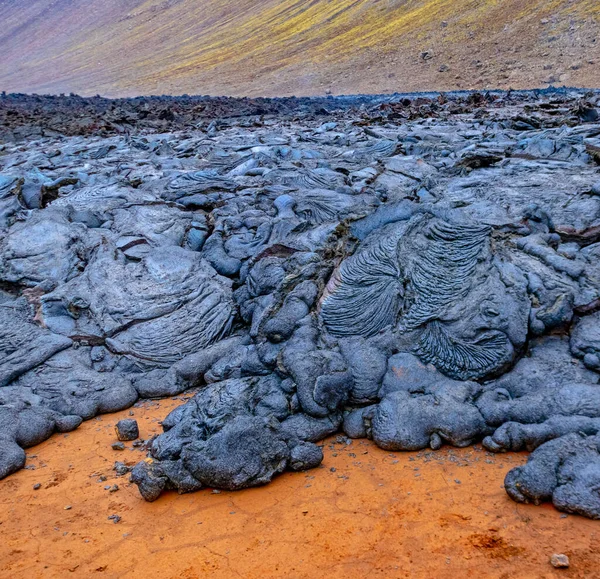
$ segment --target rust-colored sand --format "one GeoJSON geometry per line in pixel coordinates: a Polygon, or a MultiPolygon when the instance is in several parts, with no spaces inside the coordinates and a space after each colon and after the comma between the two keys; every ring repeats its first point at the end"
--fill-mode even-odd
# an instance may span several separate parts
{"type": "MultiPolygon", "coordinates": [[[[307,473],[284,474],[268,486],[235,493],[204,491],[189,495],[165,494],[156,503],[145,503],[127,477],[116,477],[112,467],[117,459],[132,465],[145,455],[128,443],[125,452],[112,451],[115,421],[129,415],[129,411],[91,420],[69,435],[57,435],[29,452],[28,468],[0,482],[0,577],[10,579],[45,577],[162,578],[240,577],[247,578],[355,577],[500,578],[600,577],[600,523],[575,516],[566,517],[549,506],[529,506],[513,504],[501,486],[506,471],[527,458],[521,454],[491,456],[479,447],[419,453],[388,453],[366,441],[340,442],[334,437],[326,442],[323,467],[307,473]],[[572,566],[567,570],[553,570],[548,560],[554,552],[569,554],[572,566]],[[116,524],[107,517],[116,514],[122,519],[116,524]],[[104,489],[117,484],[117,492],[104,489]]],[[[145,439],[160,431],[159,421],[181,401],[146,402],[132,410],[145,439]]]]}

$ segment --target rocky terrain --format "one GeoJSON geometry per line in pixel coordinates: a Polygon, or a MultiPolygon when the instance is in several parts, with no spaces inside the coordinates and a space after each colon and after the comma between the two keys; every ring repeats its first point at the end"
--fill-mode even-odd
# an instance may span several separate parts
{"type": "Polygon", "coordinates": [[[600,42],[598,38],[600,6],[596,0],[238,0],[229,3],[221,0],[109,0],[94,2],[77,0],[0,0],[0,91],[79,94],[124,97],[142,94],[200,94],[246,96],[273,96],[343,94],[430,90],[535,88],[552,85],[600,88],[600,42]]]}
{"type": "Polygon", "coordinates": [[[305,470],[319,465],[324,454],[316,442],[338,431],[352,438],[370,438],[383,449],[394,451],[469,445],[481,441],[489,451],[532,450],[528,463],[506,474],[506,492],[518,502],[551,501],[561,510],[600,519],[600,173],[600,101],[597,93],[549,91],[541,92],[271,100],[141,99],[114,102],[98,99],[5,96],[0,99],[3,141],[0,151],[0,318],[0,352],[0,476],[7,476],[25,465],[24,450],[99,414],[125,409],[140,399],[173,396],[195,387],[197,394],[162,420],[163,433],[147,442],[149,455],[131,474],[143,497],[152,502],[167,488],[187,492],[206,487],[234,490],[264,484],[285,470],[305,470]]]}
{"type": "Polygon", "coordinates": [[[307,472],[284,472],[268,485],[237,491],[206,489],[185,495],[165,491],[156,502],[145,502],[123,467],[135,465],[144,455],[143,447],[128,441],[124,450],[114,451],[115,423],[122,419],[136,419],[144,441],[161,432],[160,421],[192,395],[193,391],[169,399],[138,401],[132,408],[90,420],[71,433],[57,435],[27,451],[27,467],[0,482],[0,519],[3,539],[0,543],[0,575],[16,579],[75,577],[85,579],[92,576],[154,579],[256,577],[273,579],[285,573],[297,579],[312,579],[318,572],[334,579],[372,574],[397,578],[432,577],[444,579],[467,576],[492,579],[518,574],[523,577],[597,579],[599,538],[597,520],[558,512],[551,505],[515,504],[505,492],[501,481],[509,470],[526,462],[527,452],[491,454],[479,445],[459,449],[447,446],[439,450],[390,452],[378,449],[370,439],[349,440],[342,433],[323,440],[323,464],[307,472]],[[552,555],[567,554],[571,565],[568,570],[552,568],[552,555]]]}

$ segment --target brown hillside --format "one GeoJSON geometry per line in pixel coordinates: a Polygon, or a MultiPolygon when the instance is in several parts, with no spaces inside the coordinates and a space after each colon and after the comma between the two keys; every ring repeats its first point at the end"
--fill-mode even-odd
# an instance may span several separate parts
{"type": "Polygon", "coordinates": [[[143,93],[192,94],[273,95],[407,91],[470,88],[529,88],[551,84],[600,87],[600,40],[596,39],[600,21],[600,3],[596,0],[235,0],[103,0],[99,3],[81,0],[4,0],[0,4],[0,90],[45,93],[74,92],[84,95],[130,96],[143,93]]]}

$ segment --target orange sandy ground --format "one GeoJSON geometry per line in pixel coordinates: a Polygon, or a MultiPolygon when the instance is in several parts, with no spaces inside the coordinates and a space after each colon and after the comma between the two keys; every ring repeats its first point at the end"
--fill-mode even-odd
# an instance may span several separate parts
{"type": "MultiPolygon", "coordinates": [[[[600,578],[600,522],[561,514],[548,505],[538,507],[515,504],[501,487],[506,471],[526,460],[525,454],[489,455],[479,447],[416,453],[388,453],[367,441],[339,442],[334,437],[326,442],[323,467],[307,473],[286,473],[267,486],[234,493],[207,490],[188,495],[164,494],[156,503],[145,503],[127,477],[116,477],[112,468],[116,459],[132,465],[145,455],[127,443],[126,451],[112,451],[115,421],[131,414],[129,410],[89,421],[69,435],[58,435],[28,452],[28,468],[0,482],[0,577],[13,579],[45,577],[160,578],[247,578],[370,577],[453,578],[544,578],[559,577],[600,578]],[[555,570],[548,562],[553,553],[566,553],[572,561],[569,570],[555,570]],[[116,524],[107,518],[115,513],[123,518],[116,524]],[[115,484],[120,488],[114,493],[104,488],[115,484]]],[[[181,401],[146,402],[132,409],[145,439],[160,431],[160,420],[181,401]]]]}

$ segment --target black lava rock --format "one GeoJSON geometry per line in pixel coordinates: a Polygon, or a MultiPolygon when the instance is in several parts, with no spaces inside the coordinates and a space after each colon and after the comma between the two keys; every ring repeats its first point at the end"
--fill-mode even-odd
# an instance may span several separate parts
{"type": "Polygon", "coordinates": [[[119,441],[131,441],[137,439],[139,436],[139,429],[137,421],[133,419],[124,419],[117,422],[115,429],[119,441]]]}

